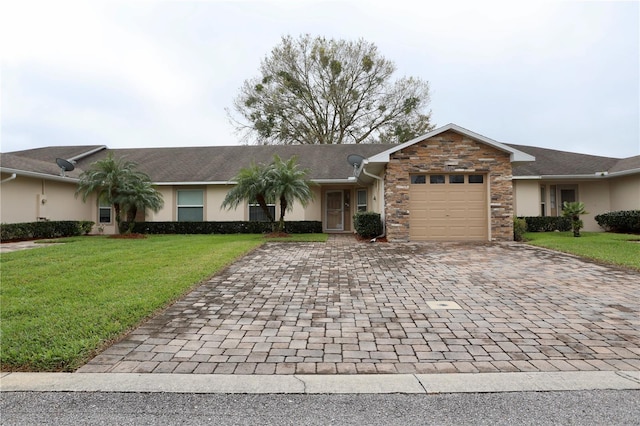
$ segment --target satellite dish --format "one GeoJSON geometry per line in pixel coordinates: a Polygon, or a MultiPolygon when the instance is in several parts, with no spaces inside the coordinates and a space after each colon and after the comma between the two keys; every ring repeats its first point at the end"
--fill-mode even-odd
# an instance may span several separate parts
{"type": "Polygon", "coordinates": [[[364,157],[360,155],[356,154],[350,154],[347,158],[347,160],[351,166],[359,167],[362,162],[364,159],[364,157]]]}
{"type": "Polygon", "coordinates": [[[61,176],[65,178],[65,172],[74,170],[75,168],[74,164],[67,160],[60,158],[56,158],[56,164],[60,167],[61,171],[61,176]]]}
{"type": "Polygon", "coordinates": [[[348,163],[353,167],[354,171],[354,176],[356,176],[357,169],[358,169],[364,160],[364,157],[360,155],[356,154],[349,154],[347,158],[348,163]]]}

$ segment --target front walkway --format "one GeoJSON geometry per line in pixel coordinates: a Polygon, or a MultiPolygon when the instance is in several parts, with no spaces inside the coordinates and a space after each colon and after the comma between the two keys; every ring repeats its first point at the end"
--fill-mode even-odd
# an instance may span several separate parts
{"type": "Polygon", "coordinates": [[[356,242],[352,236],[332,236],[328,243],[270,243],[243,258],[80,368],[78,372],[261,374],[315,374],[432,373],[628,370],[640,372],[640,273],[596,265],[574,257],[515,243],[485,244],[455,243],[373,244],[356,242]]]}

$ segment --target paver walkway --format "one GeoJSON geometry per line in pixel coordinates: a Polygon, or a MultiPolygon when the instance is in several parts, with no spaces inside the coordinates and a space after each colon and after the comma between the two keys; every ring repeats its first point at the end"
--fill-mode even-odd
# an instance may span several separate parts
{"type": "Polygon", "coordinates": [[[574,257],[515,243],[441,243],[373,244],[357,242],[352,236],[332,236],[328,243],[270,243],[249,254],[80,368],[79,372],[262,374],[318,374],[640,370],[640,273],[597,265],[574,257]]]}

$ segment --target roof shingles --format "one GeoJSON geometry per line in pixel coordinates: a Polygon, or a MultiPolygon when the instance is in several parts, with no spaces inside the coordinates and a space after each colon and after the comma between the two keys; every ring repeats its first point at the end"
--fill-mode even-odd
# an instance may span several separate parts
{"type": "MultiPolygon", "coordinates": [[[[109,153],[138,163],[141,170],[148,174],[155,183],[230,182],[241,168],[249,166],[252,161],[265,164],[271,162],[274,154],[286,159],[296,155],[300,167],[310,170],[309,178],[313,180],[343,180],[353,176],[353,168],[347,162],[347,155],[358,154],[367,158],[392,148],[397,145],[363,144],[313,145],[228,146],[165,148],[98,149],[102,146],[73,146],[49,147],[1,154],[0,165],[4,168],[54,175],[60,175],[60,170],[55,163],[56,158],[73,158],[95,151],[90,155],[78,159],[74,172],[67,172],[67,176],[77,178],[82,171],[89,169],[92,163],[106,157],[109,153]]],[[[581,154],[536,147],[507,144],[511,147],[536,157],[536,162],[515,164],[513,176],[557,176],[594,175],[598,172],[622,172],[640,169],[640,156],[621,159],[581,154]]]]}

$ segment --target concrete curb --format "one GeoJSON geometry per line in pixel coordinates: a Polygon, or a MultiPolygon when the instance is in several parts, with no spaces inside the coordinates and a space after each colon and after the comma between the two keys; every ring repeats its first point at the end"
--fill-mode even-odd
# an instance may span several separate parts
{"type": "Polygon", "coordinates": [[[640,390],[640,371],[594,371],[590,372],[534,372],[454,374],[401,374],[379,375],[221,375],[165,374],[99,373],[3,373],[0,382],[0,392],[144,392],[248,394],[369,394],[402,393],[425,394],[448,393],[480,393],[546,391],[611,390],[640,390]]]}

